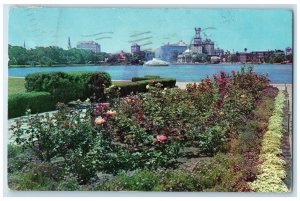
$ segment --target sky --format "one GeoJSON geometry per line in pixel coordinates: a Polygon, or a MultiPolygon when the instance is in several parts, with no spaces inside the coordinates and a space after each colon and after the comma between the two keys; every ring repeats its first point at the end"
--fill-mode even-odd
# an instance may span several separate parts
{"type": "Polygon", "coordinates": [[[67,49],[68,41],[69,36],[72,47],[75,47],[79,41],[88,41],[92,40],[101,44],[101,51],[113,53],[123,50],[129,52],[132,42],[135,41],[145,49],[150,49],[154,50],[160,46],[167,43],[175,43],[181,40],[189,45],[195,34],[194,28],[199,27],[203,30],[200,35],[203,39],[208,38],[215,42],[215,46],[225,50],[236,51],[244,51],[244,47],[250,51],[259,50],[284,49],[292,46],[292,41],[293,35],[292,30],[292,11],[280,9],[215,9],[143,8],[65,8],[11,8],[9,13],[8,36],[8,44],[14,45],[23,46],[25,40],[26,48],[33,48],[37,46],[57,46],[67,49]]]}

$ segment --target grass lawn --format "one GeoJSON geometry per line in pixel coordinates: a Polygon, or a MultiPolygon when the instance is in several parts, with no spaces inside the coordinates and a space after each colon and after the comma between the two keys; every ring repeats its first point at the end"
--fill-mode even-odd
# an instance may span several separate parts
{"type": "Polygon", "coordinates": [[[112,81],[112,85],[115,85],[129,83],[133,83],[130,81],[112,81]]]}
{"type": "MultiPolygon", "coordinates": [[[[18,93],[25,92],[25,86],[24,88],[25,79],[23,78],[13,78],[9,77],[8,80],[8,95],[16,94],[18,93]]],[[[111,83],[115,85],[117,84],[129,82],[132,82],[130,81],[114,81],[111,83]]]]}
{"type": "Polygon", "coordinates": [[[25,92],[25,85],[24,87],[25,79],[23,78],[13,78],[9,77],[8,80],[8,95],[16,94],[18,93],[25,92]]]}

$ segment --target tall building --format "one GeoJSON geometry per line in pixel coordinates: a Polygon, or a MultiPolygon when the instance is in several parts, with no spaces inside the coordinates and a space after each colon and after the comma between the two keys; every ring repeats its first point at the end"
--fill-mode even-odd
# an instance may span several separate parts
{"type": "Polygon", "coordinates": [[[101,52],[101,48],[100,44],[97,43],[93,41],[80,41],[79,43],[78,41],[77,48],[80,49],[89,50],[95,53],[99,53],[101,52]]]}
{"type": "Polygon", "coordinates": [[[210,56],[215,55],[214,44],[214,42],[209,39],[202,40],[201,35],[201,28],[197,28],[196,26],[195,31],[195,35],[192,41],[194,42],[191,44],[190,45],[190,49],[192,53],[201,54],[206,54],[210,56]]]}
{"type": "Polygon", "coordinates": [[[211,56],[215,54],[214,46],[214,42],[209,39],[207,39],[202,42],[203,49],[203,53],[208,55],[211,56]]]}
{"type": "Polygon", "coordinates": [[[141,53],[140,47],[137,43],[133,43],[131,47],[131,53],[134,54],[140,54],[140,51],[141,53]]]}
{"type": "Polygon", "coordinates": [[[192,53],[202,54],[203,53],[203,49],[201,35],[200,36],[201,30],[201,28],[197,28],[196,26],[195,31],[195,35],[193,39],[193,44],[191,44],[190,48],[192,53]]]}
{"type": "Polygon", "coordinates": [[[177,61],[177,56],[182,53],[187,49],[188,49],[188,45],[183,42],[184,41],[179,41],[179,42],[175,44],[171,44],[169,43],[164,45],[157,49],[155,53],[155,57],[168,62],[172,62],[177,61]]]}
{"type": "Polygon", "coordinates": [[[68,49],[71,49],[72,48],[71,45],[70,37],[68,37],[68,49]]]}

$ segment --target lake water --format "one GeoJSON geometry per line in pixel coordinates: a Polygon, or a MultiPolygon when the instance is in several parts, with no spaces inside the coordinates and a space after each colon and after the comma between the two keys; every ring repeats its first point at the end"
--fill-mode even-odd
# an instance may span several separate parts
{"type": "MultiPolygon", "coordinates": [[[[47,67],[19,68],[8,68],[8,76],[23,77],[29,74],[37,72],[61,71],[65,72],[86,71],[102,71],[106,72],[110,74],[113,80],[129,80],[133,77],[148,75],[158,75],[162,77],[171,77],[176,78],[176,80],[180,82],[195,81],[199,81],[208,75],[210,76],[214,73],[218,73],[220,70],[224,70],[228,73],[231,73],[232,70],[239,71],[241,64],[208,64],[204,65],[173,65],[160,67],[138,66],[83,66],[47,67]]],[[[293,66],[290,64],[283,65],[279,64],[256,64],[254,70],[257,74],[264,74],[268,73],[268,76],[272,83],[292,83],[293,77],[293,66]]]]}

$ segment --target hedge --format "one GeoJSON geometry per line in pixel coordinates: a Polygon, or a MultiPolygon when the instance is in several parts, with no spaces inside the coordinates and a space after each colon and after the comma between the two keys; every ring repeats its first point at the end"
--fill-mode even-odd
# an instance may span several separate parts
{"type": "Polygon", "coordinates": [[[104,97],[104,88],[111,85],[111,78],[109,74],[104,72],[77,72],[73,73],[55,72],[44,72],[40,73],[29,74],[25,78],[25,87],[28,92],[35,91],[42,91],[51,93],[57,102],[67,102],[72,100],[81,99],[85,99],[95,94],[97,99],[104,97]]]}
{"type": "MultiPolygon", "coordinates": [[[[131,93],[136,93],[145,92],[147,91],[146,87],[149,83],[149,79],[145,80],[144,80],[132,82],[128,82],[115,84],[116,89],[117,88],[120,88],[120,96],[126,96],[130,94],[131,93]]],[[[172,88],[175,87],[176,81],[176,79],[172,78],[161,78],[157,79],[153,79],[155,85],[158,82],[162,84],[162,87],[172,88]]]]}
{"type": "Polygon", "coordinates": [[[46,92],[26,92],[22,93],[16,94],[8,96],[8,118],[12,118],[21,116],[25,115],[26,111],[26,110],[30,109],[32,114],[33,113],[38,113],[43,112],[50,111],[55,109],[55,104],[56,104],[53,98],[50,93],[46,92]]]}
{"type": "Polygon", "coordinates": [[[159,79],[161,77],[159,76],[150,75],[146,75],[143,77],[134,77],[132,78],[132,82],[140,81],[145,80],[155,79],[159,79]]]}

